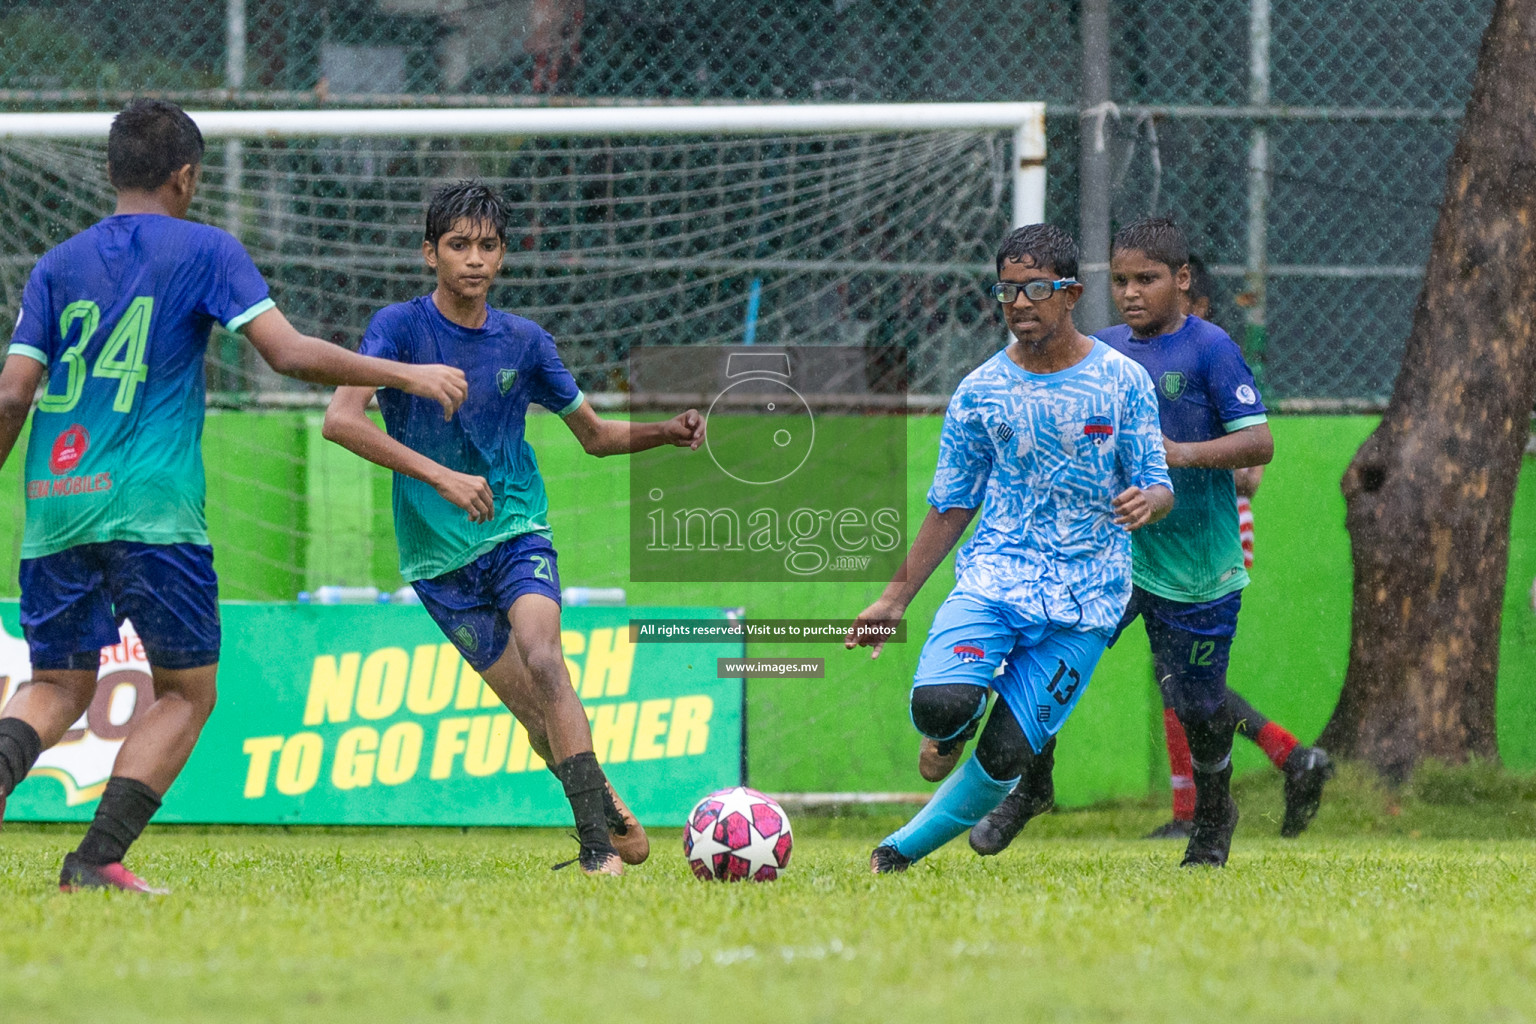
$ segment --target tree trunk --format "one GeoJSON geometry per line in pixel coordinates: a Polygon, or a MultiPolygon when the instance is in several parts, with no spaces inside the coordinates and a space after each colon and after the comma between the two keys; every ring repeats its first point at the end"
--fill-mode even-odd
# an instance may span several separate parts
{"type": "Polygon", "coordinates": [[[1319,744],[1342,755],[1366,760],[1392,779],[1401,780],[1425,757],[1461,761],[1472,755],[1496,757],[1495,693],[1512,502],[1536,392],[1536,82],[1536,0],[1499,0],[1481,47],[1475,82],[1460,138],[1449,163],[1445,197],[1403,362],[1384,419],[1356,454],[1342,481],[1354,566],[1351,652],[1343,692],[1319,744]]]}

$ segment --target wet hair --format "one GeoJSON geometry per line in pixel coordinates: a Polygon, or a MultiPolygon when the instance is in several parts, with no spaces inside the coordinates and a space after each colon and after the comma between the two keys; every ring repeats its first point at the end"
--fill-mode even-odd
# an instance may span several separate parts
{"type": "Polygon", "coordinates": [[[507,205],[503,197],[482,181],[471,179],[465,179],[440,186],[433,192],[427,209],[425,225],[425,240],[435,246],[453,227],[458,220],[466,220],[473,224],[491,225],[500,240],[505,244],[508,219],[507,205]]]}
{"type": "Polygon", "coordinates": [[[1115,234],[1111,248],[1111,255],[1126,251],[1140,251],[1150,260],[1163,263],[1175,272],[1189,263],[1190,257],[1188,241],[1183,231],[1170,217],[1148,217],[1134,222],[1121,229],[1115,234]]]}
{"type": "Polygon", "coordinates": [[[1204,297],[1210,304],[1207,319],[1214,315],[1216,297],[1213,276],[1204,261],[1196,254],[1190,252],[1188,260],[1190,271],[1190,284],[1187,295],[1192,303],[1204,297]]]}
{"type": "Polygon", "coordinates": [[[183,166],[201,164],[204,151],[204,140],[196,124],[176,103],[158,99],[135,99],[117,114],[110,127],[107,148],[109,179],[115,189],[154,190],[163,185],[183,166]]]}
{"type": "Polygon", "coordinates": [[[1040,269],[1049,269],[1062,278],[1077,278],[1079,251],[1077,244],[1067,232],[1051,224],[1032,224],[1016,229],[1008,235],[996,254],[996,270],[1000,274],[1005,262],[1021,262],[1027,259],[1040,269]]]}

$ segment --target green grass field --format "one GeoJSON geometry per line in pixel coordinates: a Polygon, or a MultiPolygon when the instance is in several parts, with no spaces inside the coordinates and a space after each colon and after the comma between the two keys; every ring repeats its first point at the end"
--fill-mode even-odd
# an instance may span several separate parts
{"type": "Polygon", "coordinates": [[[1227,870],[1179,871],[1179,845],[1132,838],[1163,820],[1163,806],[1140,802],[1041,818],[1005,856],[981,861],[959,842],[900,877],[868,876],[867,850],[898,818],[798,816],[795,864],[783,880],[770,885],[704,885],[686,872],[676,831],[655,832],[653,861],[617,881],[548,870],[574,848],[558,831],[152,829],[130,859],[144,875],[177,891],[165,899],[52,892],[59,860],[79,828],[9,826],[0,838],[0,1019],[11,1021],[709,1020],[727,1022],[998,1020],[1475,1021],[1536,1017],[1536,785],[1482,769],[1422,773],[1414,791],[1391,796],[1351,774],[1338,781],[1313,830],[1294,843],[1274,838],[1281,806],[1276,776],[1245,780],[1238,793],[1246,814],[1227,870]]]}

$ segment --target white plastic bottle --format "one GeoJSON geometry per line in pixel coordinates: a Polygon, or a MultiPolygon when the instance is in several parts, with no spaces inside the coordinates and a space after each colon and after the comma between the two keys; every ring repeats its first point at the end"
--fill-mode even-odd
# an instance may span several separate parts
{"type": "Polygon", "coordinates": [[[565,587],[561,592],[562,603],[569,606],[623,606],[626,601],[626,592],[624,588],[565,587]]]}
{"type": "Polygon", "coordinates": [[[317,588],[313,596],[314,603],[327,605],[363,603],[376,603],[380,597],[378,588],[371,586],[347,586],[330,585],[317,588]]]}

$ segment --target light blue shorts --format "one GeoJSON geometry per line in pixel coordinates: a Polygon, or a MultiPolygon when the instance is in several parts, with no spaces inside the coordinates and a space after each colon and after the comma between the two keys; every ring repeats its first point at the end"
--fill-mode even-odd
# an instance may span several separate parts
{"type": "Polygon", "coordinates": [[[919,659],[913,687],[946,684],[968,684],[995,689],[1021,726],[1033,749],[1038,753],[1066,722],[1082,695],[1105,648],[1109,636],[1100,632],[1062,628],[1033,618],[1012,607],[952,593],[938,610],[919,659]],[[1000,675],[996,671],[1007,662],[1000,675]]]}

